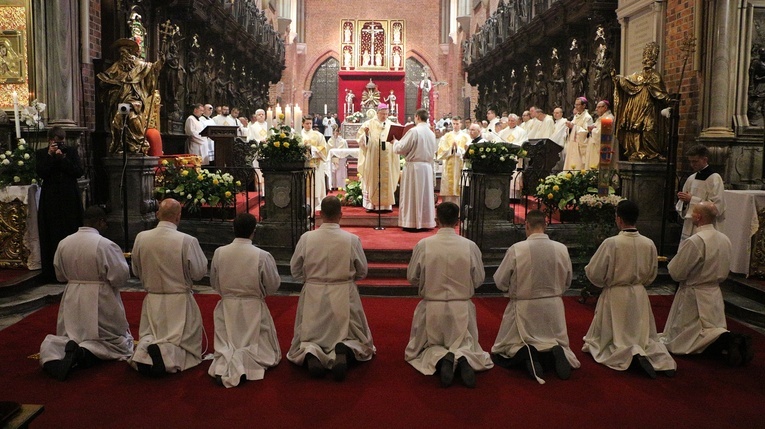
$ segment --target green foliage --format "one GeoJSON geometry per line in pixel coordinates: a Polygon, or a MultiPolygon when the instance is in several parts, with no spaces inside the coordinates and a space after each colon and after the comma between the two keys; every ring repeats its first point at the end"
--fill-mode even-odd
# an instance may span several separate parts
{"type": "Polygon", "coordinates": [[[223,174],[219,171],[212,173],[197,167],[179,167],[165,160],[162,163],[162,169],[157,175],[157,186],[155,190],[158,199],[174,198],[180,202],[188,211],[193,213],[199,211],[202,206],[206,204],[212,207],[227,207],[234,204],[235,194],[241,190],[242,184],[240,180],[235,181],[233,176],[227,172],[223,174]]]}
{"type": "Polygon", "coordinates": [[[350,206],[362,206],[363,200],[361,185],[360,181],[354,181],[347,179],[346,180],[345,194],[339,194],[338,197],[343,205],[350,206]]]}
{"type": "Polygon", "coordinates": [[[34,151],[26,143],[24,139],[19,139],[17,147],[12,151],[6,151],[0,154],[0,187],[15,185],[25,185],[34,184],[38,182],[35,166],[36,161],[34,151]]]}
{"type": "Polygon", "coordinates": [[[308,160],[310,156],[310,148],[303,143],[298,133],[292,131],[289,126],[282,126],[279,128],[275,127],[271,128],[268,138],[264,141],[259,143],[252,141],[251,146],[258,160],[268,160],[274,163],[285,163],[304,162],[308,160]]]}
{"type": "Polygon", "coordinates": [[[517,159],[525,155],[525,151],[518,146],[503,142],[483,142],[470,145],[467,149],[463,158],[467,163],[470,163],[470,168],[476,171],[499,172],[509,172],[514,170],[517,163],[517,159]]]}
{"type": "Polygon", "coordinates": [[[550,175],[545,178],[540,180],[535,193],[536,198],[545,204],[545,209],[549,214],[553,212],[557,209],[576,209],[579,205],[579,199],[583,196],[589,194],[597,194],[598,170],[583,170],[579,172],[575,171],[563,171],[557,174],[550,175]]]}

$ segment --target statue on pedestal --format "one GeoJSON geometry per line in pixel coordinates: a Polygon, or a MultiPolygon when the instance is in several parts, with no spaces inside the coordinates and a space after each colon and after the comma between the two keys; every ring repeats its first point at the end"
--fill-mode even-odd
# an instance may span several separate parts
{"type": "Polygon", "coordinates": [[[105,71],[97,75],[103,90],[102,100],[107,106],[108,116],[111,120],[112,141],[109,149],[109,153],[117,153],[122,151],[123,128],[128,153],[141,155],[145,154],[149,146],[144,134],[148,123],[148,118],[151,113],[149,107],[154,104],[150,98],[154,96],[159,73],[164,63],[165,53],[160,54],[159,59],[153,63],[139,59],[140,48],[133,39],[119,39],[114,43],[113,47],[119,55],[119,59],[105,71]]]}
{"type": "Polygon", "coordinates": [[[646,45],[643,55],[643,70],[627,76],[617,75],[613,69],[611,75],[616,88],[614,92],[614,113],[616,117],[616,134],[626,156],[630,161],[665,160],[665,143],[663,137],[663,118],[660,113],[670,100],[661,75],[654,70],[658,58],[659,48],[655,42],[651,42],[646,45]]]}

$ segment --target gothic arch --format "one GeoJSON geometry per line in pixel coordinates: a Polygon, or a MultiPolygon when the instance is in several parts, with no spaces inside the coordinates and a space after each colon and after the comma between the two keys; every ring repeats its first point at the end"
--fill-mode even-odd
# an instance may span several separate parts
{"type": "Polygon", "coordinates": [[[305,84],[312,93],[309,100],[306,113],[324,113],[324,107],[326,104],[328,113],[336,112],[338,104],[337,94],[338,90],[338,73],[340,69],[340,62],[335,56],[329,55],[323,55],[314,65],[310,74],[310,81],[305,84]]]}

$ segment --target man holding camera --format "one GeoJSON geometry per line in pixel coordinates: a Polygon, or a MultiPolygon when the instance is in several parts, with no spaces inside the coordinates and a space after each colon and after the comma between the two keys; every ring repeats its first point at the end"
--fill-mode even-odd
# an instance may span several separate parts
{"type": "Polygon", "coordinates": [[[54,126],[48,132],[49,147],[35,151],[36,163],[36,173],[41,179],[41,189],[38,212],[38,222],[43,280],[47,282],[57,282],[53,264],[55,252],[60,241],[69,235],[75,233],[82,224],[83,210],[78,185],[76,180],[84,174],[78,153],[77,148],[66,145],[66,133],[62,127],[54,126]]]}

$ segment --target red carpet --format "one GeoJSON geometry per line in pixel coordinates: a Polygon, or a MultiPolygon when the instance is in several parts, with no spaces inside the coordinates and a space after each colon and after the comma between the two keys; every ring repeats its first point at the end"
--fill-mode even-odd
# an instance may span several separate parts
{"type": "MultiPolygon", "coordinates": [[[[33,427],[238,427],[555,427],[578,428],[625,427],[732,428],[765,426],[765,415],[760,408],[765,401],[765,337],[754,333],[757,357],[747,368],[728,368],[716,360],[702,357],[678,357],[678,374],[673,380],[662,376],[653,381],[635,372],[616,372],[595,363],[589,355],[581,353],[582,338],[592,318],[595,303],[580,305],[572,298],[565,298],[571,343],[583,366],[565,383],[548,374],[546,385],[538,385],[523,372],[496,368],[477,375],[477,389],[467,389],[457,383],[449,389],[439,388],[437,378],[420,375],[402,359],[417,298],[362,298],[379,354],[371,361],[352,368],[345,383],[310,379],[305,371],[284,360],[262,380],[231,389],[219,388],[207,375],[208,361],[191,370],[156,380],[142,377],[123,362],[109,362],[85,371],[75,371],[67,382],[58,382],[46,376],[29,355],[37,352],[44,335],[55,330],[57,306],[49,306],[0,332],[0,379],[3,387],[0,400],[45,404],[46,411],[33,423],[33,427]]],[[[506,302],[503,298],[477,298],[476,302],[481,345],[488,351],[496,335],[506,302]]],[[[276,324],[283,354],[288,350],[297,302],[297,297],[274,297],[267,300],[276,324]]],[[[142,293],[124,293],[124,298],[132,331],[137,334],[142,293]]],[[[197,295],[210,341],[212,341],[212,312],[218,296],[197,295]]],[[[652,297],[658,325],[663,327],[672,297],[652,297]]]]}

